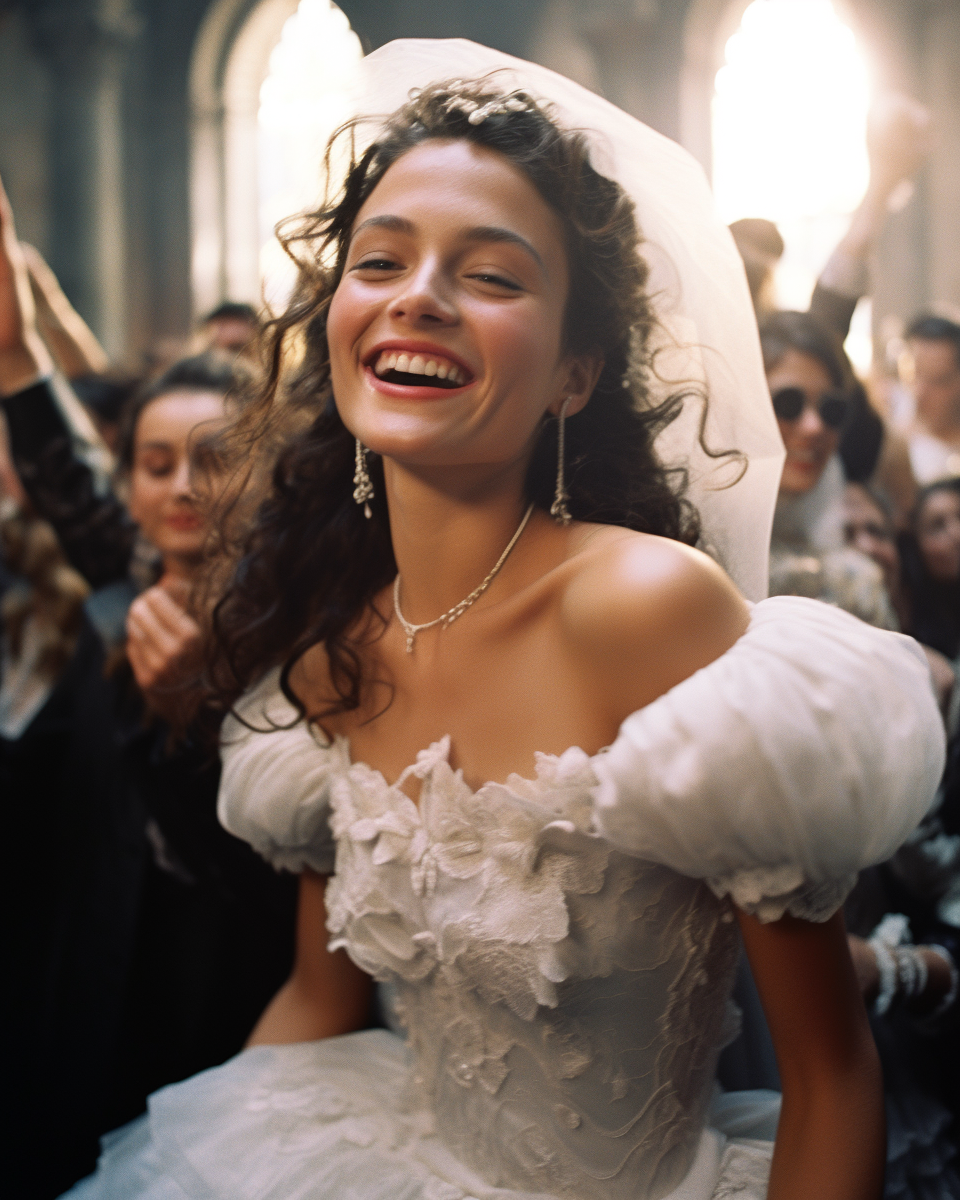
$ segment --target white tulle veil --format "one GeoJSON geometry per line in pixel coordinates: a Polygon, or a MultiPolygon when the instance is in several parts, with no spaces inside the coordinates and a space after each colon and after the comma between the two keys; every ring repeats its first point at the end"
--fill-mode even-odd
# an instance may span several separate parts
{"type": "Polygon", "coordinates": [[[712,195],[700,166],[685,150],[588,90],[557,73],[466,40],[405,39],[392,42],[366,56],[353,108],[358,115],[388,114],[404,104],[411,89],[446,80],[478,78],[496,70],[505,91],[519,89],[551,104],[561,124],[587,132],[594,168],[620,183],[634,200],[651,274],[650,289],[668,344],[657,360],[658,373],[670,381],[704,382],[709,398],[705,440],[712,450],[736,449],[747,457],[747,470],[735,484],[743,463],[709,457],[698,444],[702,405],[689,400],[681,416],[661,434],[656,447],[666,465],[684,465],[690,473],[689,498],[701,512],[704,546],[722,564],[747,597],[756,601],[767,594],[768,549],[783,452],[764,377],[755,320],[742,265],[729,233],[715,213],[712,195]]]}

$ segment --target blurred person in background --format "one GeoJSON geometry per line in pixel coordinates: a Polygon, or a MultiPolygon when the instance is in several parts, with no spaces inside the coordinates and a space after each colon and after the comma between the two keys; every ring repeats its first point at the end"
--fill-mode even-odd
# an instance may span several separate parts
{"type": "Polygon", "coordinates": [[[763,218],[742,218],[732,223],[729,228],[740,256],[743,261],[752,301],[759,320],[776,311],[775,274],[776,268],[785,251],[784,241],[775,223],[763,218]]]}
{"type": "Polygon", "coordinates": [[[918,482],[923,485],[948,476],[960,476],[960,325],[944,317],[925,313],[911,322],[905,333],[908,351],[904,363],[906,380],[913,396],[915,407],[914,419],[907,432],[911,463],[918,482]]]}
{"type": "Polygon", "coordinates": [[[954,660],[960,652],[960,479],[944,479],[922,489],[908,532],[902,540],[904,574],[912,621],[911,632],[921,641],[954,660]]]}
{"type": "Polygon", "coordinates": [[[112,371],[96,374],[87,374],[71,379],[71,385],[76,395],[90,415],[98,432],[111,453],[116,454],[122,412],[145,382],[139,376],[112,371]]]}
{"type": "Polygon", "coordinates": [[[955,669],[947,655],[923,642],[915,627],[911,597],[903,576],[900,547],[892,509],[883,494],[863,484],[851,482],[845,489],[843,504],[843,533],[846,544],[874,561],[881,570],[886,590],[902,631],[918,637],[927,656],[941,709],[945,711],[950,701],[956,678],[955,669]]]}
{"type": "Polygon", "coordinates": [[[760,327],[761,347],[772,401],[786,452],[773,530],[770,575],[770,594],[796,594],[826,600],[881,628],[896,629],[896,619],[885,589],[881,571],[872,560],[844,545],[842,528],[845,475],[838,451],[843,431],[851,415],[853,374],[839,344],[807,313],[781,312],[770,315],[760,327]]]}
{"type": "Polygon", "coordinates": [[[200,320],[198,330],[199,349],[215,351],[230,355],[237,355],[253,360],[255,356],[257,340],[261,329],[261,321],[256,309],[251,304],[229,301],[224,301],[200,320]]]}
{"type": "MultiPolygon", "coordinates": [[[[18,1101],[13,1133],[21,1150],[6,1177],[16,1196],[53,1197],[93,1167],[99,1135],[137,1113],[151,1090],[224,1060],[240,1049],[266,1002],[290,973],[296,891],[293,879],[275,872],[246,845],[225,832],[215,817],[219,764],[190,734],[174,743],[166,717],[176,719],[183,693],[195,676],[199,633],[191,588],[203,563],[208,526],[190,475],[205,432],[224,420],[227,395],[242,382],[237,364],[210,354],[177,364],[136,396],[125,412],[118,442],[118,493],[99,490],[50,383],[52,360],[37,328],[26,260],[17,241],[8,202],[0,189],[0,402],[9,428],[11,456],[28,501],[53,525],[67,559],[89,588],[75,648],[49,696],[14,740],[18,766],[9,803],[27,825],[10,845],[23,888],[47,887],[43,980],[18,991],[23,1020],[11,1023],[6,1059],[14,1064],[10,1086],[18,1101]],[[41,790],[30,768],[52,727],[60,738],[55,756],[46,755],[41,790]]],[[[14,973],[29,976],[38,958],[25,952],[14,973]]]]}
{"type": "MultiPolygon", "coordinates": [[[[931,113],[906,96],[890,95],[873,106],[868,124],[867,145],[870,163],[869,185],[851,220],[849,229],[830,256],[817,281],[809,306],[811,317],[841,344],[846,339],[857,303],[869,290],[869,263],[898,191],[905,189],[933,146],[931,113]]],[[[894,500],[900,517],[905,517],[914,503],[915,491],[905,444],[900,434],[888,427],[874,407],[863,385],[851,372],[848,386],[850,410],[837,448],[847,480],[864,482],[874,478],[894,500]]],[[[785,247],[774,223],[753,217],[735,222],[730,228],[744,264],[758,319],[762,322],[775,310],[774,272],[785,247]]]]}
{"type": "Polygon", "coordinates": [[[923,488],[908,531],[895,538],[890,513],[879,496],[857,485],[848,486],[845,506],[846,538],[882,566],[904,629],[919,640],[928,657],[935,686],[947,702],[948,764],[935,806],[891,861],[864,873],[846,908],[852,956],[865,999],[874,1008],[873,1025],[887,1080],[890,1138],[894,1147],[908,1135],[914,1141],[913,1159],[926,1154],[926,1165],[914,1175],[915,1192],[901,1170],[889,1173],[888,1195],[960,1195],[955,1156],[944,1158],[944,1150],[958,1141],[960,1030],[956,1001],[960,930],[960,695],[955,685],[947,691],[948,671],[956,678],[960,645],[960,480],[943,480],[923,488]],[[952,990],[933,1011],[924,1001],[922,982],[936,959],[952,962],[952,990]],[[926,1190],[915,1183],[924,1178],[926,1190]]]}

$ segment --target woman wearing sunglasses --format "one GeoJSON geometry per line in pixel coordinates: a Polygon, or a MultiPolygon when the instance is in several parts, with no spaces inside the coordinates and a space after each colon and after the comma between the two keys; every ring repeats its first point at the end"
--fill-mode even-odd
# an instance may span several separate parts
{"type": "Polygon", "coordinates": [[[852,411],[853,376],[845,355],[833,338],[808,313],[780,312],[770,316],[761,325],[761,347],[774,410],[786,451],[773,530],[770,589],[772,594],[798,594],[826,600],[881,628],[897,628],[880,570],[864,555],[843,545],[843,492],[845,479],[838,451],[842,433],[852,411]]]}

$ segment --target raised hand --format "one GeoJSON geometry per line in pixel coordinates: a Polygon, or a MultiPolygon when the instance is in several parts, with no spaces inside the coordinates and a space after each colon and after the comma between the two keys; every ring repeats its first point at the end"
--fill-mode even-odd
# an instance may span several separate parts
{"type": "Polygon", "coordinates": [[[878,99],[871,108],[868,120],[867,143],[871,174],[871,187],[889,196],[899,184],[911,178],[921,166],[934,145],[934,126],[930,111],[917,101],[901,94],[889,94],[878,99]]]}
{"type": "Polygon", "coordinates": [[[201,642],[201,629],[186,608],[190,586],[184,581],[167,578],[142,593],[132,604],[127,617],[127,656],[137,682],[151,708],[167,719],[173,719],[181,706],[184,688],[188,688],[196,672],[201,642]]]}
{"type": "Polygon", "coordinates": [[[26,386],[38,377],[52,371],[52,360],[37,330],[35,306],[25,259],[16,234],[12,208],[0,180],[0,394],[11,394],[26,386]]]}

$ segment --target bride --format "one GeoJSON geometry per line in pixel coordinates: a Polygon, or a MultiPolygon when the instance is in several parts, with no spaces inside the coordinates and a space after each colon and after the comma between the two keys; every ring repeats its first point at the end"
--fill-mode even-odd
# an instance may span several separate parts
{"type": "Polygon", "coordinates": [[[299,290],[276,327],[271,382],[239,434],[266,445],[273,415],[312,409],[314,420],[282,453],[215,616],[217,696],[226,707],[221,819],[278,866],[302,872],[296,968],[237,1059],[153,1096],[149,1115],[107,1139],[99,1171],[74,1196],[438,1200],[481,1198],[865,1200],[881,1193],[884,1133],[878,1064],[848,955],[839,907],[860,866],[886,858],[927,808],[942,762],[940,724],[922,657],[911,643],[815,602],[785,597],[750,605],[697,539],[754,593],[763,575],[779,453],[744,282],[696,173],[679,150],[565,80],[466,43],[395,43],[367,59],[382,95],[420,85],[355,156],[341,195],[288,242],[303,257],[299,290]],[[716,1054],[736,1029],[727,1001],[742,936],[775,1039],[784,1093],[774,1151],[771,1104],[714,1094],[716,1054]],[[387,984],[397,1033],[368,1029],[373,979],[387,984]],[[635,215],[649,238],[641,256],[635,215]]]}

